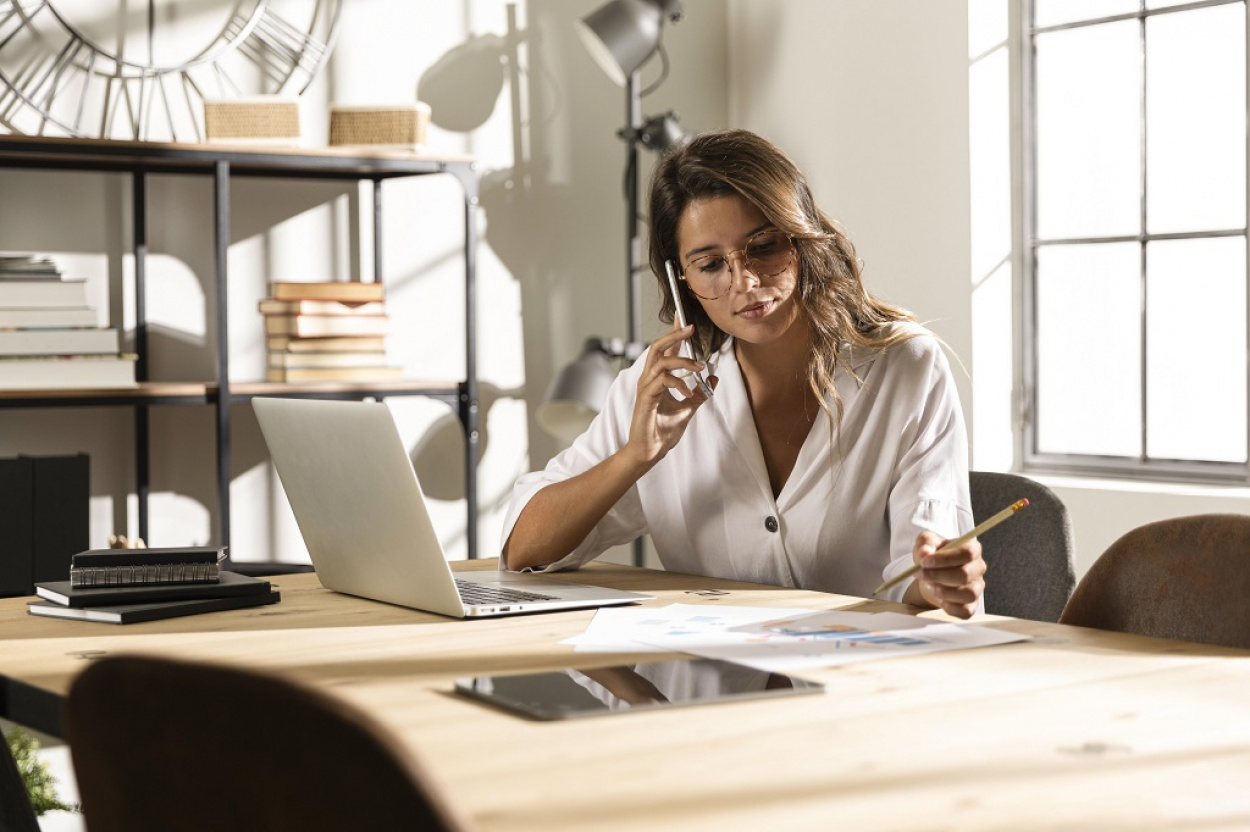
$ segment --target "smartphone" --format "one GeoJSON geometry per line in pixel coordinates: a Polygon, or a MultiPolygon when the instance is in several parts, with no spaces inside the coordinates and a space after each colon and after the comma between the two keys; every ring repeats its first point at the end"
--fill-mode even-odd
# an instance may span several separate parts
{"type": "MultiPolygon", "coordinates": [[[[671,261],[666,260],[665,265],[669,287],[675,307],[675,318],[678,326],[684,329],[688,325],[678,286],[674,267],[671,261]]],[[[713,396],[713,389],[700,372],[692,372],[691,374],[699,387],[709,399],[713,396]]],[[[692,346],[689,341],[683,341],[680,350],[681,354],[693,360],[701,360],[694,356],[692,346]]],[[[679,373],[679,377],[684,377],[685,371],[679,373]]]]}

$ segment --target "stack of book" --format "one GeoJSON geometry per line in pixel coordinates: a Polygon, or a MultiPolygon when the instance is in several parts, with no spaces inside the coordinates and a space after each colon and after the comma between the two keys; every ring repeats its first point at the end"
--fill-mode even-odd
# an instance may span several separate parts
{"type": "Polygon", "coordinates": [[[259,308],[264,317],[267,340],[267,380],[279,382],[341,381],[379,381],[400,378],[403,368],[389,365],[384,344],[388,326],[383,284],[356,282],[275,282],[270,297],[262,300],[259,308]]]}
{"type": "Polygon", "coordinates": [[[123,624],[273,604],[281,598],[268,581],[220,569],[225,550],[203,547],[183,548],[93,550],[73,555],[69,581],[36,582],[34,591],[44,600],[28,604],[28,612],[34,615],[123,624]]]}
{"type": "Polygon", "coordinates": [[[65,278],[53,260],[39,255],[0,256],[0,389],[40,389],[66,387],[86,387],[105,388],[135,386],[135,356],[121,353],[117,328],[99,327],[96,310],[87,304],[86,280],[65,278]]]}

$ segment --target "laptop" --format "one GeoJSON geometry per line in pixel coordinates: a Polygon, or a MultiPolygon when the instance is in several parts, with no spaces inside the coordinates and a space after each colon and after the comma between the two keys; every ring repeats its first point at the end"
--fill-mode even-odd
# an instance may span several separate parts
{"type": "Polygon", "coordinates": [[[420,485],[388,406],[382,403],[266,398],[255,398],[252,405],[321,585],[334,591],[458,618],[481,617],[625,604],[650,599],[654,596],[556,581],[537,574],[496,571],[452,573],[431,521],[420,485]]]}

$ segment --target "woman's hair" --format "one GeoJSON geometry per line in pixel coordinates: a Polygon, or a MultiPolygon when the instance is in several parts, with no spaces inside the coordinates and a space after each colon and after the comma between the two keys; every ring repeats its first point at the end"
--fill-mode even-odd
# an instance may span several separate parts
{"type": "MultiPolygon", "coordinates": [[[[860,265],[851,241],[817,208],[804,175],[783,151],[758,135],[744,130],[724,130],[700,134],[669,152],[658,163],[650,182],[650,267],[661,284],[661,320],[671,324],[675,311],[665,276],[666,259],[681,267],[677,243],[677,225],[688,206],[696,200],[737,194],[761,211],[770,224],[790,237],[797,251],[798,269],[796,300],[810,328],[813,347],[807,382],[836,426],[840,424],[844,405],[834,386],[835,370],[846,363],[843,346],[883,348],[913,336],[915,329],[892,326],[898,322],[916,320],[909,312],[874,298],[862,284],[860,265]],[[838,413],[829,412],[826,395],[832,398],[838,413]]],[[[687,320],[696,328],[695,338],[707,355],[719,350],[728,336],[713,323],[682,280],[678,289],[686,293],[687,320]]]]}

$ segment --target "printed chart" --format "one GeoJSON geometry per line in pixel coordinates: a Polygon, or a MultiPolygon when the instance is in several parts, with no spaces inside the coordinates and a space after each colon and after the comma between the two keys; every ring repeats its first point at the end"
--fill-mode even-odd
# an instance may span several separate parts
{"type": "Polygon", "coordinates": [[[979,625],[949,623],[893,613],[868,613],[719,606],[715,607],[676,604],[661,608],[601,609],[584,635],[567,640],[582,650],[641,650],[643,645],[656,649],[727,660],[772,672],[784,672],[870,660],[995,645],[1025,640],[1024,636],[979,625]]]}

